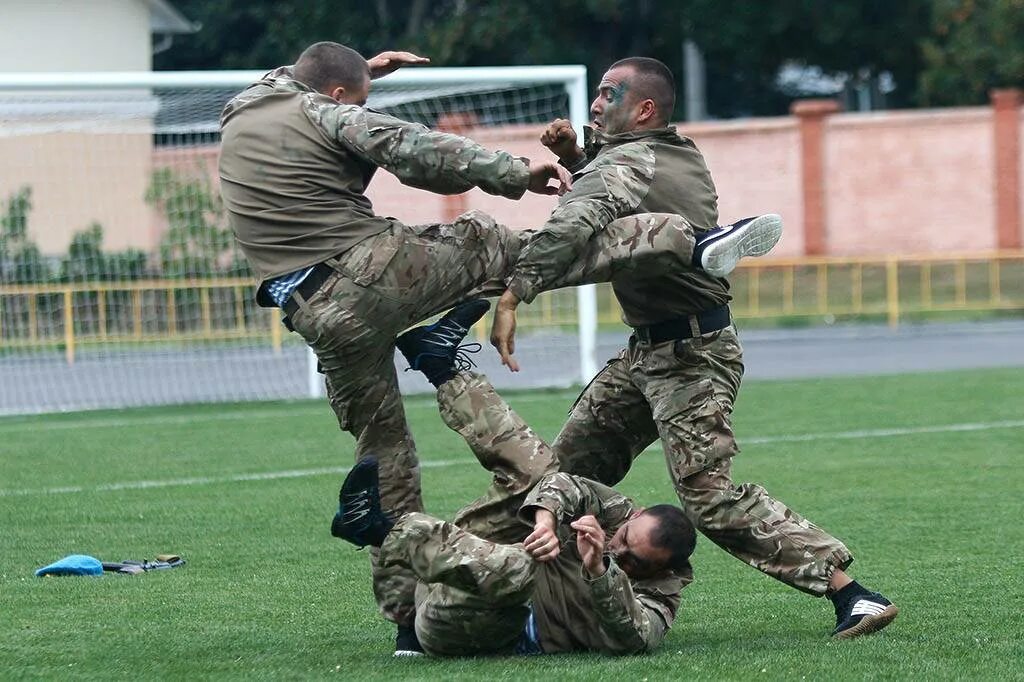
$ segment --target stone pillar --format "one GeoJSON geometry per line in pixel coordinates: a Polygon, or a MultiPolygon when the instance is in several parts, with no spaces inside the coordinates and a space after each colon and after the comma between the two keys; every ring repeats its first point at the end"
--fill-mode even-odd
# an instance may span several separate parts
{"type": "Polygon", "coordinates": [[[993,111],[993,126],[996,234],[996,244],[998,249],[1019,249],[1022,245],[1021,222],[1021,146],[1020,141],[1021,119],[1021,106],[1024,101],[1024,94],[1019,88],[993,89],[990,94],[993,111]]]}
{"type": "Polygon", "coordinates": [[[825,183],[825,168],[824,157],[826,117],[840,110],[840,105],[835,99],[812,99],[793,102],[790,113],[798,118],[800,131],[803,211],[805,255],[825,255],[828,251],[827,226],[827,199],[825,183]]]}

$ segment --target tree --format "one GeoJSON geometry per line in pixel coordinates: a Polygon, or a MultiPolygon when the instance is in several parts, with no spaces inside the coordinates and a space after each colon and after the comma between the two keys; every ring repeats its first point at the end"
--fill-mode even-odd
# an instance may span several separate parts
{"type": "Polygon", "coordinates": [[[145,252],[135,249],[109,253],[103,251],[103,226],[94,221],[87,228],[74,234],[67,253],[61,263],[60,272],[60,280],[66,282],[85,281],[118,281],[138,279],[147,275],[147,256],[145,252]]]}
{"type": "Polygon", "coordinates": [[[1024,0],[935,0],[935,10],[932,35],[923,42],[925,67],[921,75],[919,88],[921,101],[930,105],[983,104],[991,87],[1024,86],[1024,0]]]}
{"type": "Polygon", "coordinates": [[[160,265],[163,275],[169,277],[205,277],[224,272],[236,261],[236,247],[229,229],[224,227],[225,217],[220,195],[212,189],[209,179],[203,172],[193,177],[185,177],[166,167],[154,171],[146,196],[147,202],[162,209],[168,221],[168,229],[160,242],[160,265]]]}
{"type": "Polygon", "coordinates": [[[0,205],[0,283],[40,283],[49,280],[51,276],[49,265],[43,257],[38,247],[28,234],[28,216],[32,209],[31,196],[31,187],[23,186],[0,205]]]}

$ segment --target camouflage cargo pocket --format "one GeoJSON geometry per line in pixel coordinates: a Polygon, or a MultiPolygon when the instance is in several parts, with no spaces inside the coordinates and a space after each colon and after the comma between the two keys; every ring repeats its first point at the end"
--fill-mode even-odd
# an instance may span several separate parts
{"type": "Polygon", "coordinates": [[[737,449],[727,412],[715,397],[714,382],[707,378],[685,383],[681,381],[670,392],[656,400],[652,400],[652,411],[668,460],[668,464],[674,480],[678,481],[703,469],[711,463],[735,454],[737,449]]]}
{"type": "Polygon", "coordinates": [[[370,286],[380,278],[406,241],[406,228],[396,222],[391,229],[362,241],[342,255],[338,260],[338,269],[348,278],[361,287],[370,286]]]}

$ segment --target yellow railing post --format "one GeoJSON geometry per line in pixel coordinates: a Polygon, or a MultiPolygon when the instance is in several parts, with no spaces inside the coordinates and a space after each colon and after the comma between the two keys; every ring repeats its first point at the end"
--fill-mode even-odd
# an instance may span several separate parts
{"type": "Polygon", "coordinates": [[[99,338],[105,341],[107,336],[107,321],[106,298],[106,294],[105,290],[101,289],[97,292],[98,319],[99,333],[99,338]]]}
{"type": "Polygon", "coordinates": [[[794,272],[795,268],[791,265],[787,265],[783,271],[783,311],[788,313],[793,311],[794,305],[794,272]]]}
{"type": "Polygon", "coordinates": [[[235,311],[238,331],[244,334],[246,328],[242,290],[241,286],[237,286],[233,289],[235,300],[235,311]]]}
{"type": "Polygon", "coordinates": [[[957,260],[955,267],[956,293],[956,304],[961,307],[966,306],[966,291],[967,287],[966,280],[966,262],[963,260],[957,260]]]}
{"type": "Polygon", "coordinates": [[[1001,298],[1001,283],[1000,262],[998,257],[992,259],[989,263],[990,266],[989,271],[990,301],[994,305],[998,305],[1001,298]]]}
{"type": "Polygon", "coordinates": [[[750,314],[755,316],[759,314],[759,268],[755,266],[750,269],[748,286],[750,314]]]}
{"type": "Polygon", "coordinates": [[[33,293],[29,295],[28,300],[29,328],[29,335],[31,342],[35,343],[37,340],[37,295],[33,293]]]}
{"type": "Polygon", "coordinates": [[[852,309],[854,313],[858,313],[862,312],[863,308],[862,263],[855,263],[851,269],[851,297],[852,309]]]}
{"type": "Polygon", "coordinates": [[[921,264],[920,276],[921,298],[921,307],[926,310],[930,308],[932,304],[932,289],[931,266],[931,262],[925,262],[921,264]]]}
{"type": "Polygon", "coordinates": [[[209,288],[205,286],[200,289],[201,316],[204,332],[208,334],[212,331],[212,325],[209,295],[209,288]]]}
{"type": "Polygon", "coordinates": [[[277,317],[278,308],[270,308],[266,310],[268,314],[272,346],[275,355],[280,355],[282,348],[282,329],[283,325],[277,317]]]}
{"type": "Polygon", "coordinates": [[[891,328],[898,328],[900,311],[899,306],[899,285],[898,268],[899,266],[897,258],[890,258],[886,264],[886,288],[888,319],[888,323],[891,328]]]}
{"type": "Polygon", "coordinates": [[[167,287],[167,300],[168,320],[167,325],[169,335],[174,336],[177,334],[176,297],[176,290],[172,287],[167,287]]]}
{"type": "Polygon", "coordinates": [[[73,295],[72,290],[66,289],[63,294],[64,308],[64,326],[65,348],[66,361],[68,365],[73,365],[75,358],[74,312],[73,305],[73,295]]]}
{"type": "Polygon", "coordinates": [[[133,334],[135,339],[141,339],[143,335],[142,324],[142,298],[140,289],[133,289],[131,293],[133,326],[133,334]]]}
{"type": "Polygon", "coordinates": [[[828,312],[828,295],[829,291],[828,282],[828,266],[824,263],[818,264],[817,274],[818,311],[823,314],[828,312]]]}

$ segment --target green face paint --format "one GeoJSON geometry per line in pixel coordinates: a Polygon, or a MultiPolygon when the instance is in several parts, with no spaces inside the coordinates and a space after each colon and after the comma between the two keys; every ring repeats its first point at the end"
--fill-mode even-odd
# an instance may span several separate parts
{"type": "Polygon", "coordinates": [[[630,84],[628,80],[624,79],[617,82],[606,80],[602,82],[598,99],[601,111],[599,117],[594,117],[600,123],[600,127],[606,134],[616,134],[629,131],[633,126],[628,98],[630,84]]]}

